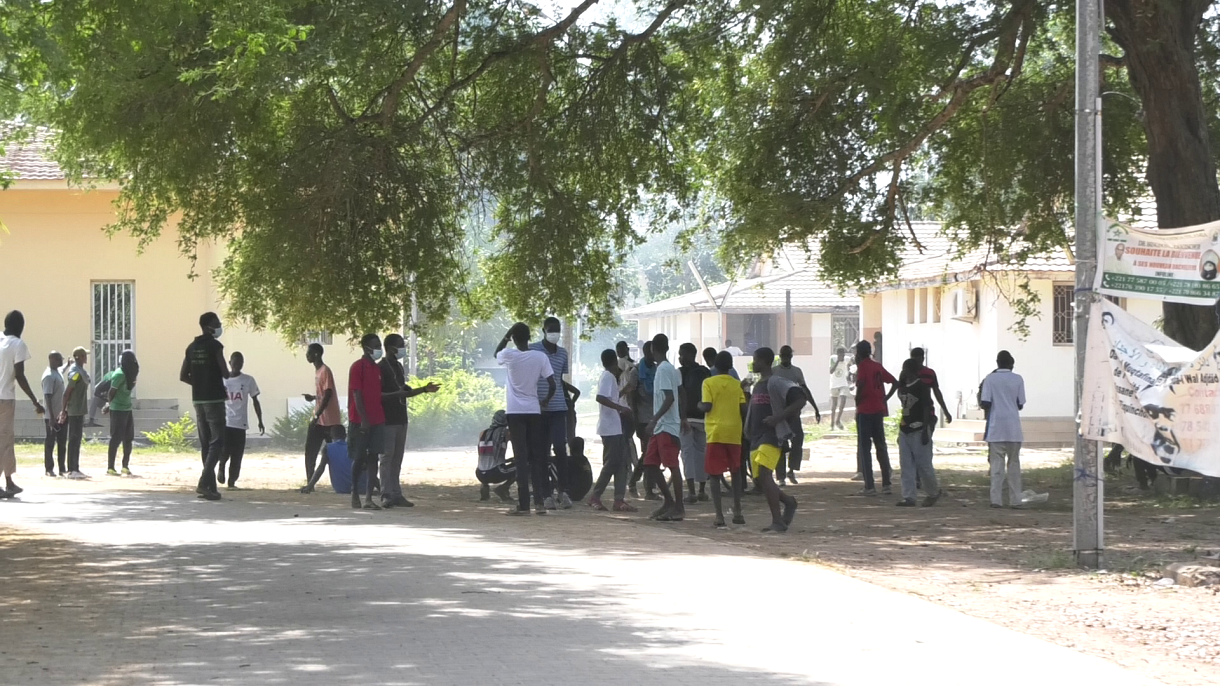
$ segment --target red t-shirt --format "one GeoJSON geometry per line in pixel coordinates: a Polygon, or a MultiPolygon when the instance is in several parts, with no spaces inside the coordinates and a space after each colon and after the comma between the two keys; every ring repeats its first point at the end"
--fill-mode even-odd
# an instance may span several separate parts
{"type": "Polygon", "coordinates": [[[857,362],[857,414],[877,414],[888,415],[888,409],[885,398],[886,394],[884,383],[896,384],[897,380],[879,364],[871,359],[867,359],[857,362]]]}
{"type": "Polygon", "coordinates": [[[385,424],[385,416],[381,399],[382,387],[380,370],[376,364],[366,357],[362,357],[350,367],[348,387],[349,388],[348,407],[349,421],[353,424],[358,424],[363,421],[356,407],[354,391],[361,391],[365,409],[368,414],[368,424],[373,425],[380,425],[385,424]]]}

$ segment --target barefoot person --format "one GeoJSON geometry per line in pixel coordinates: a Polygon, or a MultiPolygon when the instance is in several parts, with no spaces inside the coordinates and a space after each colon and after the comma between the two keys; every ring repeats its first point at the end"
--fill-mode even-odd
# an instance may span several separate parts
{"type": "Polygon", "coordinates": [[[108,448],[108,463],[107,476],[121,476],[115,468],[118,449],[121,445],[123,451],[122,466],[122,476],[131,476],[130,461],[134,438],[134,429],[133,408],[131,395],[137,381],[139,372],[139,363],[133,351],[127,350],[121,354],[119,367],[108,374],[104,379],[110,383],[107,399],[102,411],[110,416],[110,440],[108,448]]]}
{"type": "Polygon", "coordinates": [[[557,386],[550,361],[544,353],[529,349],[530,329],[524,323],[516,322],[500,342],[495,352],[496,361],[507,369],[506,408],[510,438],[517,470],[518,507],[505,513],[511,515],[529,515],[530,483],[533,482],[535,511],[539,516],[547,513],[543,499],[549,480],[546,456],[547,435],[542,417],[542,408],[548,406],[556,392],[557,386]],[[546,384],[543,396],[539,397],[540,381],[546,384]]]}
{"type": "Polygon", "coordinates": [[[714,362],[714,374],[702,383],[700,409],[704,411],[707,439],[705,469],[711,481],[712,498],[716,513],[714,526],[725,527],[722,502],[721,483],[725,471],[729,472],[732,480],[733,514],[733,524],[745,524],[740,501],[744,485],[739,478],[741,459],[742,418],[746,398],[739,381],[727,373],[732,369],[733,356],[725,350],[716,355],[714,362]]]}
{"type": "Polygon", "coordinates": [[[58,448],[58,476],[65,476],[67,472],[65,459],[66,443],[66,426],[60,422],[65,392],[65,382],[60,370],[64,362],[63,356],[58,351],[52,351],[48,356],[48,366],[41,378],[41,385],[46,412],[44,416],[46,435],[44,445],[44,464],[47,477],[56,477],[55,449],[58,448]]]}
{"type": "Polygon", "coordinates": [[[613,509],[617,512],[633,512],[637,510],[625,502],[627,482],[629,475],[628,444],[632,436],[623,429],[630,421],[630,409],[622,401],[621,370],[614,350],[607,349],[602,352],[601,359],[604,370],[597,387],[596,398],[599,408],[597,431],[603,445],[603,465],[588,502],[594,509],[603,511],[607,510],[601,499],[612,477],[614,482],[614,498],[613,509]]]}
{"type": "Polygon", "coordinates": [[[408,428],[408,399],[423,393],[435,393],[440,387],[434,383],[429,383],[419,388],[413,388],[406,383],[405,371],[401,363],[406,353],[406,343],[402,336],[395,333],[386,336],[384,340],[385,354],[378,364],[382,381],[382,398],[386,419],[386,433],[384,446],[379,448],[382,455],[380,476],[382,507],[414,507],[413,503],[404,496],[401,485],[401,469],[405,453],[408,428]]]}
{"type": "Polygon", "coordinates": [[[308,345],[306,359],[315,367],[315,394],[304,394],[304,399],[315,404],[307,435],[305,449],[305,462],[307,485],[300,492],[310,493],[328,462],[324,459],[321,467],[317,463],[318,453],[325,443],[334,440],[336,426],[342,428],[342,420],[332,371],[323,361],[324,350],[322,345],[315,343],[308,345]]]}
{"type": "Polygon", "coordinates": [[[793,382],[773,373],[775,354],[770,348],[763,347],[756,350],[753,357],[753,369],[761,377],[753,387],[746,423],[746,432],[752,448],[751,463],[754,478],[762,488],[772,514],[772,523],[762,531],[780,533],[786,531],[791,524],[797,507],[796,499],[784,493],[776,483],[773,475],[780,458],[780,445],[791,435],[790,420],[798,416],[807,399],[805,392],[793,382]]]}
{"type": "Polygon", "coordinates": [[[180,373],[180,380],[191,386],[204,465],[196,490],[200,497],[209,500],[220,500],[215,470],[222,457],[224,448],[225,404],[227,397],[224,381],[230,376],[223,352],[223,346],[219,341],[224,329],[219,318],[213,311],[202,314],[199,320],[201,332],[186,349],[185,357],[180,373]]]}
{"type": "Polygon", "coordinates": [[[23,314],[15,309],[5,316],[3,336],[0,336],[0,469],[5,475],[5,487],[0,493],[0,498],[9,498],[24,491],[12,480],[17,467],[15,452],[15,430],[16,386],[20,388],[32,402],[37,415],[44,415],[45,410],[32,390],[25,375],[25,363],[32,357],[25,342],[21,338],[25,323],[23,314]]]}
{"type": "Polygon", "coordinates": [[[231,490],[237,489],[236,483],[239,477],[246,444],[246,434],[249,428],[248,407],[252,402],[258,422],[258,427],[261,435],[265,434],[262,411],[258,398],[260,390],[254,377],[244,373],[244,356],[239,352],[234,352],[230,357],[231,375],[225,382],[227,396],[226,407],[226,432],[224,453],[218,468],[218,481],[227,484],[227,488],[231,490]],[[228,466],[226,482],[226,462],[228,466]]]}
{"type": "Polygon", "coordinates": [[[360,477],[365,475],[367,483],[366,498],[362,509],[378,510],[383,509],[373,501],[378,448],[385,443],[385,416],[382,400],[381,372],[377,364],[383,354],[381,339],[377,334],[370,333],[361,338],[362,357],[352,364],[349,370],[348,429],[350,454],[352,465],[352,481],[351,504],[353,509],[360,509],[360,477]]]}
{"type": "Polygon", "coordinates": [[[643,461],[645,472],[661,492],[663,504],[649,516],[658,521],[681,521],[686,513],[682,499],[682,478],[680,460],[681,435],[690,430],[685,418],[681,374],[667,359],[669,340],[665,334],[658,334],[652,340],[651,353],[656,366],[653,382],[653,418],[645,431],[650,437],[643,461]],[[666,467],[671,470],[671,484],[667,486],[662,469],[666,467]]]}

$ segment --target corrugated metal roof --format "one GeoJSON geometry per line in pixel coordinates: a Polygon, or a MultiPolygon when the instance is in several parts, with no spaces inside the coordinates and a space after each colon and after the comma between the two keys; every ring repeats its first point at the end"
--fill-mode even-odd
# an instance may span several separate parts
{"type": "Polygon", "coordinates": [[[52,143],[52,130],[41,127],[28,129],[24,137],[13,140],[14,126],[0,126],[0,148],[4,149],[0,157],[0,173],[14,180],[61,180],[67,178],[59,165],[51,159],[52,143]]]}

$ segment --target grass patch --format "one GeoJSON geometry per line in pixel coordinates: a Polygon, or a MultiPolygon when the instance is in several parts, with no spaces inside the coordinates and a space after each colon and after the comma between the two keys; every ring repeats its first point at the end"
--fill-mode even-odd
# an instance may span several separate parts
{"type": "Polygon", "coordinates": [[[1191,495],[1173,495],[1157,494],[1151,503],[1152,507],[1159,509],[1181,510],[1188,509],[1212,509],[1220,507],[1220,502],[1208,500],[1203,500],[1191,495]]]}
{"type": "Polygon", "coordinates": [[[1077,569],[1077,564],[1074,556],[1070,551],[1058,550],[1054,550],[1047,554],[1039,556],[1034,558],[1033,565],[1036,569],[1051,570],[1056,570],[1077,569]]]}
{"type": "Polygon", "coordinates": [[[1026,469],[1022,469],[1022,481],[1026,488],[1030,488],[1034,490],[1051,488],[1055,489],[1072,487],[1074,476],[1074,463],[1070,458],[1055,466],[1026,469]]]}

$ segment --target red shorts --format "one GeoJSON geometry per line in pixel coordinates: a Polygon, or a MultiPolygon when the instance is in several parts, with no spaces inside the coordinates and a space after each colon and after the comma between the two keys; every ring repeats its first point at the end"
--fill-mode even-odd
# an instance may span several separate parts
{"type": "Polygon", "coordinates": [[[708,475],[716,476],[729,472],[735,472],[741,468],[741,444],[706,443],[705,470],[708,475]]]}
{"type": "Polygon", "coordinates": [[[653,435],[649,441],[644,460],[644,466],[654,465],[661,466],[674,470],[679,469],[680,443],[678,438],[668,433],[661,432],[653,435]]]}

